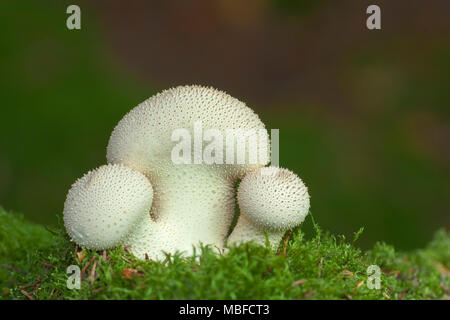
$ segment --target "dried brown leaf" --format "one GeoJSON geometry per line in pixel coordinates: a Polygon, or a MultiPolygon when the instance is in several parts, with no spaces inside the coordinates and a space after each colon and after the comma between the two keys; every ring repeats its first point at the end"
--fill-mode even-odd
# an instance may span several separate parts
{"type": "Polygon", "coordinates": [[[86,255],[87,254],[83,251],[78,252],[76,253],[78,261],[81,263],[85,257],[86,255]]]}
{"type": "Polygon", "coordinates": [[[122,277],[125,279],[129,279],[133,277],[134,276],[144,277],[144,273],[133,268],[129,267],[126,267],[122,269],[122,277]]]}
{"type": "Polygon", "coordinates": [[[346,277],[350,279],[354,277],[354,273],[352,271],[348,270],[344,270],[343,272],[342,270],[342,274],[346,277]]]}
{"type": "Polygon", "coordinates": [[[122,269],[122,277],[125,279],[129,279],[133,277],[134,273],[135,273],[138,271],[132,268],[131,268],[126,267],[122,269]]]}
{"type": "Polygon", "coordinates": [[[295,281],[290,285],[292,286],[296,286],[301,285],[306,282],[308,281],[306,279],[302,279],[300,280],[295,281]]]}
{"type": "Polygon", "coordinates": [[[364,284],[364,280],[361,281],[357,284],[356,289],[358,289],[364,284]]]}

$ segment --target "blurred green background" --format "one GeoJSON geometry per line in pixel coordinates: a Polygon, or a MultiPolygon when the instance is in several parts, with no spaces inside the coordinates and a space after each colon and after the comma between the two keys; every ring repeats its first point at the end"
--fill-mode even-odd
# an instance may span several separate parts
{"type": "Polygon", "coordinates": [[[54,225],[61,214],[66,193],[72,183],[87,171],[105,163],[107,140],[115,125],[131,108],[162,89],[181,84],[202,84],[217,87],[244,101],[259,114],[269,128],[280,128],[280,164],[297,172],[309,186],[314,217],[324,229],[349,236],[362,226],[366,228],[360,244],[367,247],[379,239],[405,249],[423,246],[438,228],[450,226],[449,204],[450,194],[450,127],[449,118],[450,96],[450,1],[376,1],[382,11],[382,30],[370,31],[365,28],[367,1],[258,0],[238,1],[219,0],[173,1],[60,1],[2,0],[0,4],[0,64],[1,118],[0,135],[0,206],[22,213],[29,219],[47,225],[54,225]],[[81,30],[68,30],[66,8],[70,3],[81,6],[81,30]]]}

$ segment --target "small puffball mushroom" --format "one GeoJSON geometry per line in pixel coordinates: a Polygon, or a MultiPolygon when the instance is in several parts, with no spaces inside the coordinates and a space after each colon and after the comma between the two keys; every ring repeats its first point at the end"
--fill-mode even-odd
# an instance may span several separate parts
{"type": "Polygon", "coordinates": [[[125,166],[119,164],[115,165],[105,165],[89,172],[75,182],[69,191],[64,206],[64,224],[71,239],[81,246],[98,250],[110,248],[124,242],[144,219],[151,220],[149,215],[153,197],[153,189],[147,178],[142,174],[125,166]]]}
{"type": "Polygon", "coordinates": [[[274,167],[263,167],[247,174],[240,183],[238,190],[238,200],[240,211],[240,216],[236,226],[230,235],[227,242],[228,245],[235,243],[244,242],[253,240],[262,245],[265,245],[265,237],[263,231],[267,232],[268,237],[272,246],[277,246],[281,240],[285,232],[302,223],[308,213],[310,205],[310,199],[307,188],[299,177],[292,172],[286,169],[274,167]]]}

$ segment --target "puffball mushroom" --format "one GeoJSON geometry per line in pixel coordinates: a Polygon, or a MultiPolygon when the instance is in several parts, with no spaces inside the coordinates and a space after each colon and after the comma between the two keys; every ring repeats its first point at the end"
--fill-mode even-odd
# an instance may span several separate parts
{"type": "Polygon", "coordinates": [[[172,254],[178,252],[190,255],[201,244],[223,249],[234,214],[235,202],[235,185],[239,179],[243,179],[239,188],[238,197],[241,213],[237,225],[228,239],[229,243],[254,240],[264,244],[262,230],[268,231],[271,242],[278,243],[285,230],[301,223],[308,212],[309,198],[306,187],[296,175],[285,169],[263,168],[269,162],[270,147],[267,131],[258,116],[242,102],[217,89],[198,86],[180,86],[162,92],[144,101],[125,115],[112,132],[107,149],[108,164],[90,172],[74,183],[69,191],[64,207],[64,224],[71,239],[80,245],[94,249],[106,249],[120,245],[128,247],[131,253],[141,259],[163,260],[166,253],[172,254]],[[174,161],[175,140],[181,139],[187,149],[183,149],[183,161],[174,161]],[[237,135],[231,138],[232,148],[228,148],[229,132],[234,130],[237,135]],[[235,143],[235,139],[242,142],[242,138],[244,142],[243,153],[235,143]],[[203,150],[203,140],[213,141],[203,150]],[[228,157],[228,150],[232,151],[231,163],[228,157]],[[214,153],[209,147],[214,143],[214,153]],[[256,150],[250,141],[257,144],[256,150]],[[205,158],[208,149],[210,158],[205,158]],[[184,135],[173,134],[181,131],[184,135]]]}
{"type": "Polygon", "coordinates": [[[272,167],[264,167],[247,174],[241,182],[238,189],[238,200],[240,211],[240,216],[236,226],[228,238],[227,244],[231,244],[253,240],[260,244],[264,245],[265,239],[264,231],[266,232],[271,245],[274,246],[278,245],[284,234],[288,230],[302,223],[308,213],[310,205],[310,199],[307,188],[299,177],[291,171],[282,168],[272,167]]]}
{"type": "MultiPolygon", "coordinates": [[[[177,164],[173,162],[172,153],[175,144],[172,140],[172,135],[175,130],[186,129],[195,140],[195,125],[200,123],[203,131],[213,129],[225,136],[228,129],[239,129],[247,131],[263,129],[266,135],[265,126],[254,112],[242,102],[216,89],[198,86],[180,86],[162,92],[148,99],[130,111],[116,126],[110,138],[107,150],[108,163],[125,165],[144,174],[150,181],[153,187],[154,197],[151,212],[151,220],[142,224],[127,244],[130,251],[138,257],[143,258],[160,259],[162,251],[169,253],[180,252],[191,254],[194,248],[201,243],[222,249],[233,218],[235,205],[234,194],[234,184],[248,172],[268,164],[268,157],[260,157],[254,164],[247,161],[242,164],[209,164],[203,163],[177,164]]],[[[266,138],[258,147],[269,151],[269,142],[266,138]]],[[[198,151],[194,140],[193,152],[198,151]]]]}
{"type": "Polygon", "coordinates": [[[86,174],[74,183],[68,193],[64,207],[64,224],[71,239],[81,246],[94,249],[105,249],[113,247],[124,241],[144,219],[149,219],[149,215],[153,196],[153,189],[147,178],[142,174],[125,166],[119,164],[102,166],[86,174]]]}

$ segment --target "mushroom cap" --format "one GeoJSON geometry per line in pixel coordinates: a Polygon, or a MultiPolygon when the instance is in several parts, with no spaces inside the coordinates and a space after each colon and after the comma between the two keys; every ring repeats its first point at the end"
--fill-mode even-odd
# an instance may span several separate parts
{"type": "Polygon", "coordinates": [[[299,177],[291,171],[286,169],[274,167],[264,167],[247,174],[240,183],[238,190],[238,201],[241,213],[243,214],[259,227],[269,230],[288,230],[302,223],[308,213],[310,205],[310,199],[307,188],[299,177]]]}
{"type": "Polygon", "coordinates": [[[111,248],[124,241],[135,227],[146,217],[150,218],[149,214],[153,198],[153,189],[147,178],[142,174],[123,165],[105,165],[90,171],[74,183],[68,193],[64,206],[64,224],[71,239],[80,245],[97,250],[111,248]]]}
{"type": "MultiPolygon", "coordinates": [[[[212,88],[195,86],[180,86],[166,90],[148,99],[130,111],[118,124],[111,135],[107,150],[107,159],[109,163],[122,163],[145,174],[153,183],[157,177],[170,173],[172,162],[172,150],[177,143],[172,140],[172,135],[175,129],[185,129],[190,133],[192,146],[191,153],[192,164],[194,164],[195,145],[194,141],[194,124],[200,122],[203,132],[209,129],[218,130],[225,138],[226,130],[233,129],[249,130],[254,129],[259,137],[259,129],[266,129],[256,113],[242,102],[221,91],[212,88]]],[[[221,172],[235,179],[244,175],[245,173],[267,164],[270,157],[259,157],[256,164],[250,163],[248,155],[250,148],[246,148],[246,160],[244,164],[237,164],[237,158],[235,164],[220,164],[208,165],[212,172],[221,172]]],[[[266,130],[265,132],[267,140],[262,149],[263,144],[258,142],[258,149],[267,150],[266,156],[271,151],[266,130]]],[[[224,163],[226,162],[226,141],[224,137],[223,146],[223,153],[224,163]]],[[[203,142],[203,148],[207,146],[209,142],[203,142]]]]}

